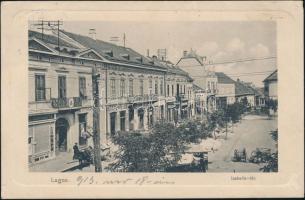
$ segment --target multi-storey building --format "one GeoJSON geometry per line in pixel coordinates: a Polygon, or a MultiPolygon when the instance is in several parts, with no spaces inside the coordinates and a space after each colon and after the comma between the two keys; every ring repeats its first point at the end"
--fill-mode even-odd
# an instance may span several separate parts
{"type": "Polygon", "coordinates": [[[225,106],[229,104],[233,104],[235,101],[235,81],[233,80],[225,74],[221,72],[215,72],[215,73],[217,77],[217,93],[216,97],[217,105],[218,108],[221,107],[225,106]]]}
{"type": "Polygon", "coordinates": [[[119,131],[148,130],[157,120],[165,120],[176,122],[180,119],[191,117],[194,113],[194,94],[192,90],[192,80],[187,73],[167,62],[161,62],[154,58],[147,58],[129,48],[119,46],[89,37],[63,31],[42,34],[34,31],[29,31],[29,140],[30,160],[34,162],[45,159],[52,158],[59,154],[71,151],[74,143],[78,143],[82,148],[92,144],[92,127],[93,115],[92,78],[93,68],[99,75],[99,90],[101,143],[107,143],[108,137],[119,131]]]}
{"type": "Polygon", "coordinates": [[[188,118],[192,118],[195,114],[195,95],[193,89],[193,79],[184,71],[179,68],[180,67],[175,65],[169,61],[166,61],[158,59],[154,55],[152,58],[154,61],[167,68],[166,79],[166,90],[167,116],[167,120],[176,122],[180,120],[188,118]]]}
{"type": "Polygon", "coordinates": [[[194,84],[205,90],[206,95],[203,95],[207,98],[206,100],[207,104],[206,110],[209,112],[214,111],[216,108],[216,100],[215,96],[217,93],[217,77],[213,68],[213,65],[211,61],[208,61],[206,57],[204,57],[197,55],[195,51],[191,50],[190,52],[185,51],[184,50],[183,55],[177,63],[178,66],[183,70],[187,72],[194,81],[194,84]]]}
{"type": "Polygon", "coordinates": [[[28,100],[29,104],[29,117],[28,121],[29,131],[28,141],[29,151],[29,163],[32,163],[52,158],[61,153],[71,151],[74,143],[78,143],[82,147],[88,145],[87,128],[92,126],[92,112],[91,108],[92,104],[92,81],[91,79],[92,67],[95,63],[94,59],[83,58],[82,49],[76,46],[50,35],[43,35],[33,31],[29,31],[29,67],[28,75],[29,95],[28,100]]]}

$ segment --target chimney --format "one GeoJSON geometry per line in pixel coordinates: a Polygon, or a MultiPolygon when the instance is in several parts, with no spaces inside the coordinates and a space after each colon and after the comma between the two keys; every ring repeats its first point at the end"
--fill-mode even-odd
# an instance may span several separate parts
{"type": "Polygon", "coordinates": [[[157,56],[155,55],[152,56],[153,61],[156,61],[157,60],[157,56]]]}
{"type": "Polygon", "coordinates": [[[92,39],[96,40],[96,30],[92,28],[93,29],[89,29],[89,35],[92,39]]]}
{"type": "Polygon", "coordinates": [[[187,55],[187,51],[185,49],[183,52],[183,57],[186,57],[187,55]]]}
{"type": "Polygon", "coordinates": [[[149,49],[147,49],[147,57],[149,57],[149,49]]]}
{"type": "Polygon", "coordinates": [[[237,78],[237,82],[240,82],[240,80],[241,79],[237,78]]]}

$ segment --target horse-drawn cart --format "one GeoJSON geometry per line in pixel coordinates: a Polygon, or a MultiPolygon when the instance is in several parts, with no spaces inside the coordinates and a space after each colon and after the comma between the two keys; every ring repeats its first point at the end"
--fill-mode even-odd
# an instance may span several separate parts
{"type": "Polygon", "coordinates": [[[234,153],[232,160],[234,162],[247,162],[247,156],[246,149],[244,148],[241,150],[236,149],[235,148],[234,153]]]}

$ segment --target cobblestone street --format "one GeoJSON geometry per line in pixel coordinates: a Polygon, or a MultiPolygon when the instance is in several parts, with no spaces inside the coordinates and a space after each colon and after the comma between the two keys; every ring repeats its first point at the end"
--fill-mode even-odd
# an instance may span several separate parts
{"type": "Polygon", "coordinates": [[[231,161],[235,149],[239,149],[246,148],[247,153],[249,158],[252,151],[258,148],[270,148],[273,153],[276,149],[275,142],[271,138],[269,133],[277,128],[277,118],[269,119],[266,117],[250,115],[247,116],[239,123],[234,128],[234,132],[228,134],[228,138],[222,145],[215,153],[209,153],[209,168],[208,172],[235,172],[254,172],[259,172],[259,168],[263,166],[261,165],[251,163],[235,162],[231,161]]]}

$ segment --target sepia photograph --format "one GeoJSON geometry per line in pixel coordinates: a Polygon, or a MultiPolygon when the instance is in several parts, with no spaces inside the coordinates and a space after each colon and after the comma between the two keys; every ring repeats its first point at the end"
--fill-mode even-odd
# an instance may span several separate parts
{"type": "Polygon", "coordinates": [[[204,173],[223,172],[278,172],[277,127],[277,83],[276,22],[270,21],[182,22],[143,22],[71,21],[39,19],[29,22],[28,38],[29,120],[28,144],[29,168],[30,172],[200,172],[204,173]]]}
{"type": "Polygon", "coordinates": [[[275,1],[204,1],[136,1],[116,1],[30,2],[3,2],[1,6],[1,198],[162,198],[257,198],[280,197],[304,197],[304,93],[303,6],[301,2],[275,1]]]}

